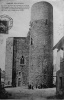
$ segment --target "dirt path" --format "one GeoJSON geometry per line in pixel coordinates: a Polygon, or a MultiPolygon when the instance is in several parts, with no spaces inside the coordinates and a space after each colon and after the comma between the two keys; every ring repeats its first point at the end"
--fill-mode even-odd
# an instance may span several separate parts
{"type": "Polygon", "coordinates": [[[54,97],[55,99],[56,89],[55,88],[41,89],[33,89],[35,90],[27,89],[18,87],[16,88],[6,88],[6,90],[9,94],[10,92],[9,98],[17,99],[26,100],[45,100],[49,99],[53,100],[54,97]]]}

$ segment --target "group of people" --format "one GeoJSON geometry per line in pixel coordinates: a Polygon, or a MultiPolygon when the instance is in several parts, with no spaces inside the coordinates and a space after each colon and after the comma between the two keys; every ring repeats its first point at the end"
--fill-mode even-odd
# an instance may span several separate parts
{"type": "Polygon", "coordinates": [[[29,84],[31,85],[28,85],[28,89],[34,89],[33,85],[29,84]]]}
{"type": "MultiPolygon", "coordinates": [[[[37,89],[48,88],[46,85],[42,84],[38,85],[36,85],[36,89],[39,88],[37,89]]],[[[28,89],[34,89],[34,86],[30,84],[28,85],[28,89]]]]}

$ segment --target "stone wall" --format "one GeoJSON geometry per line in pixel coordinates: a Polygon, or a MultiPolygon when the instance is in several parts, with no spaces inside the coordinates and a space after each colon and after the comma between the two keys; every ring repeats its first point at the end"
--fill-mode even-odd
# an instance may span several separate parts
{"type": "MultiPolygon", "coordinates": [[[[16,38],[14,38],[15,43],[14,43],[14,67],[16,71],[16,86],[18,86],[18,84],[19,84],[19,86],[26,85],[28,84],[28,66],[29,66],[29,45],[28,44],[29,42],[28,42],[28,39],[24,37],[16,37],[16,38]],[[24,57],[24,64],[19,63],[21,62],[22,55],[24,57]],[[19,82],[19,79],[20,79],[20,82],[19,82]],[[21,74],[19,75],[19,73],[21,74]],[[16,44],[16,45],[15,45],[16,44]],[[19,82],[19,83],[18,83],[19,82]]],[[[13,73],[15,73],[13,72],[13,73]]]]}
{"type": "Polygon", "coordinates": [[[14,38],[10,37],[8,39],[7,37],[6,44],[6,51],[5,64],[5,85],[12,85],[12,67],[13,61],[12,63],[13,59],[13,39],[14,38]]]}
{"type": "Polygon", "coordinates": [[[18,83],[19,79],[18,81],[19,77],[21,82],[20,85],[20,86],[25,85],[29,84],[28,83],[28,74],[29,76],[28,72],[29,60],[29,36],[25,37],[27,38],[23,37],[18,37],[10,38],[12,37],[7,38],[6,45],[6,51],[5,66],[5,85],[12,85],[13,87],[18,86],[18,83]],[[24,58],[24,64],[21,64],[20,62],[22,55],[24,58]],[[19,71],[21,74],[22,75],[19,75],[19,71]]]}
{"type": "Polygon", "coordinates": [[[45,2],[39,2],[37,3],[32,6],[31,15],[31,21],[30,36],[30,42],[29,57],[29,83],[35,85],[45,84],[48,88],[49,87],[52,85],[53,69],[53,53],[52,49],[53,45],[53,9],[51,5],[49,3],[45,2]]]}

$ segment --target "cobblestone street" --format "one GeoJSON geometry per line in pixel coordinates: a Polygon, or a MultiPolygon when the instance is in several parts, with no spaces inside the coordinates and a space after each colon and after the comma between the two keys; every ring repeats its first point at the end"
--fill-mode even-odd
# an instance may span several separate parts
{"type": "Polygon", "coordinates": [[[18,88],[6,88],[6,91],[11,95],[7,98],[11,99],[15,99],[28,100],[44,100],[51,99],[51,100],[55,99],[56,100],[55,97],[56,93],[56,89],[55,88],[41,89],[35,89],[31,90],[31,89],[16,87],[18,88]]]}

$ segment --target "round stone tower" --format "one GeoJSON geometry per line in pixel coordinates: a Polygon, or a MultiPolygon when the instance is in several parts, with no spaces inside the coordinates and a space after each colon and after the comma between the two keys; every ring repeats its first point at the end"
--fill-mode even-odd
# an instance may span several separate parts
{"type": "Polygon", "coordinates": [[[52,86],[53,74],[53,53],[52,49],[53,45],[53,9],[52,5],[48,3],[43,1],[44,2],[38,2],[34,4],[33,5],[31,11],[31,15],[30,30],[30,43],[29,58],[29,84],[31,84],[35,86],[43,86],[41,85],[45,86],[44,85],[48,87],[52,86]]]}

